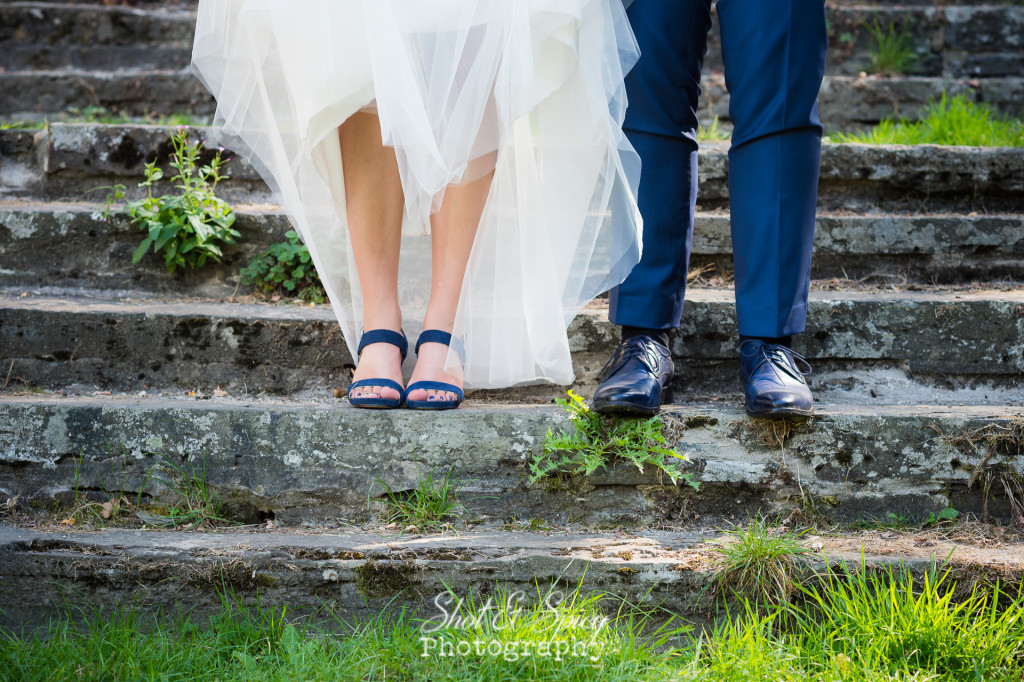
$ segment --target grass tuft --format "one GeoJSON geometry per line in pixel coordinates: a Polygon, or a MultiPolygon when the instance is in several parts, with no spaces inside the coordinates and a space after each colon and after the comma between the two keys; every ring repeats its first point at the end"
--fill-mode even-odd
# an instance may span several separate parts
{"type": "Polygon", "coordinates": [[[917,63],[918,57],[914,50],[914,37],[905,27],[898,27],[896,23],[891,23],[884,29],[877,19],[868,30],[874,40],[874,44],[870,51],[873,73],[892,75],[905,73],[917,63]]]}
{"type": "Polygon", "coordinates": [[[731,139],[731,134],[728,130],[724,130],[721,126],[720,120],[718,116],[714,115],[709,126],[698,125],[697,134],[698,141],[724,141],[731,139]]]}
{"type": "Polygon", "coordinates": [[[424,531],[440,530],[450,526],[450,520],[464,511],[464,507],[457,499],[463,484],[454,477],[454,469],[435,481],[432,471],[418,481],[417,488],[409,492],[403,491],[395,491],[384,481],[378,478],[377,482],[382,486],[387,507],[385,522],[414,527],[424,531]]]}
{"type": "Polygon", "coordinates": [[[725,532],[717,550],[722,556],[714,580],[718,592],[732,594],[757,604],[780,605],[788,602],[796,590],[795,559],[810,552],[801,543],[801,533],[774,530],[765,519],[755,517],[747,528],[735,528],[725,532]]]}
{"type": "Polygon", "coordinates": [[[222,504],[208,483],[206,472],[205,459],[197,465],[192,461],[180,466],[164,458],[148,474],[149,478],[165,487],[177,497],[172,507],[155,510],[140,510],[135,513],[142,521],[150,525],[183,529],[208,528],[231,523],[225,516],[222,504]]]}

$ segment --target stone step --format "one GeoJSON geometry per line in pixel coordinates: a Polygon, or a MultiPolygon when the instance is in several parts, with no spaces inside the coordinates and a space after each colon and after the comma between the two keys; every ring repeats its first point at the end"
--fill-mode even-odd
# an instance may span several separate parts
{"type": "MultiPolygon", "coordinates": [[[[170,277],[155,256],[133,265],[130,258],[141,239],[140,229],[123,216],[96,219],[100,205],[80,203],[29,203],[0,201],[0,286],[104,289],[226,297],[238,292],[238,271],[271,244],[283,241],[291,225],[278,206],[236,206],[236,227],[242,234],[237,244],[226,246],[224,263],[170,277]]],[[[889,215],[861,216],[825,213],[818,217],[813,278],[868,278],[873,281],[945,283],[1004,278],[1024,281],[1024,215],[931,215],[923,216],[889,215]]],[[[723,213],[700,213],[696,216],[691,267],[714,267],[713,274],[732,271],[729,215],[723,213]]],[[[421,238],[407,238],[404,248],[417,248],[421,238]]],[[[242,287],[243,295],[252,290],[242,287]]]]}
{"type": "Polygon", "coordinates": [[[0,70],[48,70],[69,68],[117,71],[123,69],[181,69],[190,63],[195,23],[195,11],[185,8],[168,9],[160,6],[145,9],[100,5],[73,5],[44,2],[6,2],[0,6],[0,70]]]}
{"type": "MultiPolygon", "coordinates": [[[[214,110],[214,102],[189,70],[126,70],[116,72],[89,70],[23,70],[0,72],[0,117],[15,120],[60,120],[68,110],[92,106],[105,108],[110,114],[132,117],[154,117],[160,114],[188,114],[198,117],[210,117],[214,110]]],[[[997,111],[1016,116],[1024,114],[1024,79],[1017,77],[979,79],[918,76],[858,76],[830,75],[825,77],[818,100],[820,118],[828,132],[853,130],[876,124],[882,119],[896,115],[911,119],[917,118],[928,101],[938,99],[944,92],[952,96],[960,94],[991,104],[997,111]]],[[[716,115],[727,123],[729,98],[723,74],[713,73],[702,79],[703,102],[700,114],[705,121],[716,115]]]]}
{"type": "MultiPolygon", "coordinates": [[[[960,147],[927,145],[915,146],[840,144],[823,144],[818,207],[823,211],[851,211],[861,213],[947,213],[1024,214],[1024,156],[1019,149],[960,147]]],[[[156,126],[80,124],[51,124],[47,131],[0,130],[0,199],[102,200],[111,184],[125,184],[130,194],[137,197],[146,161],[166,162],[172,151],[167,128],[156,126]]],[[[728,143],[715,142],[702,144],[699,184],[699,204],[703,212],[728,207],[728,143]]],[[[219,187],[220,194],[233,203],[273,203],[271,195],[253,168],[238,158],[228,165],[229,179],[219,187]]],[[[212,135],[209,129],[195,129],[195,136],[202,138],[212,135]]]]}
{"type": "MultiPolygon", "coordinates": [[[[951,78],[923,76],[891,76],[869,75],[847,76],[825,76],[818,98],[819,114],[826,133],[855,131],[871,127],[886,118],[897,117],[913,120],[919,119],[929,102],[938,101],[944,93],[951,97],[962,95],[973,101],[986,102],[997,112],[1016,117],[1024,116],[1024,79],[1017,77],[979,79],[965,77],[951,78]]],[[[729,97],[723,74],[715,73],[702,79],[701,108],[698,115],[704,125],[708,125],[716,116],[722,123],[729,123],[729,97]]]]}
{"type": "MultiPolygon", "coordinates": [[[[11,631],[46,627],[55,619],[67,615],[68,605],[110,609],[134,603],[173,612],[184,602],[195,620],[219,613],[224,590],[247,604],[277,609],[286,606],[289,619],[311,617],[323,620],[325,603],[331,613],[362,622],[404,609],[424,619],[444,618],[434,600],[449,593],[466,600],[493,593],[499,585],[510,594],[521,591],[525,609],[553,595],[552,603],[576,589],[582,597],[608,593],[630,603],[655,606],[696,623],[706,622],[713,607],[718,532],[710,530],[646,530],[639,533],[505,532],[465,531],[455,535],[422,536],[343,531],[315,532],[232,530],[205,533],[108,529],[96,532],[50,531],[4,525],[0,527],[0,626],[11,631]]],[[[917,576],[941,563],[959,585],[989,578],[1012,592],[1024,571],[1019,545],[1002,543],[996,548],[957,543],[929,534],[870,532],[806,537],[805,543],[818,551],[797,561],[799,570],[827,572],[831,567],[900,568],[917,576]]],[[[339,622],[322,624],[328,632],[345,629],[339,622]]]]}
{"type": "Polygon", "coordinates": [[[174,505],[174,475],[169,466],[205,476],[207,490],[220,498],[229,517],[248,522],[378,524],[386,500],[381,480],[395,491],[411,491],[428,474],[452,473],[462,485],[463,520],[491,529],[516,520],[534,525],[602,527],[686,523],[698,515],[705,522],[757,514],[788,514],[794,507],[814,505],[825,517],[850,521],[891,512],[913,518],[951,506],[962,512],[1010,515],[999,476],[1021,475],[1024,420],[1020,407],[857,404],[820,405],[814,421],[800,425],[749,419],[739,408],[708,403],[663,409],[668,444],[691,459],[683,466],[701,486],[674,485],[657,470],[620,462],[587,477],[566,475],[529,485],[528,463],[542,451],[546,433],[569,426],[560,408],[473,404],[429,417],[411,410],[364,411],[341,404],[225,397],[201,401],[152,397],[0,395],[0,492],[28,508],[47,509],[56,501],[69,505],[78,499],[122,494],[143,504],[174,505]],[[968,486],[973,473],[995,481],[986,500],[981,483],[968,486]]]}
{"type": "MultiPolygon", "coordinates": [[[[102,6],[41,2],[11,2],[0,7],[0,67],[10,70],[49,70],[67,68],[116,71],[127,68],[182,69],[190,63],[195,14],[186,8],[102,6]]],[[[970,77],[1024,76],[1024,66],[1019,58],[1024,20],[1024,8],[998,5],[963,7],[952,6],[884,7],[865,5],[833,6],[827,9],[831,48],[828,69],[829,75],[852,75],[872,69],[871,56],[876,44],[870,29],[877,23],[883,28],[895,26],[909,36],[917,60],[907,73],[925,76],[970,77]]],[[[709,35],[705,67],[708,72],[723,70],[717,14],[713,13],[713,26],[709,35]]]]}
{"type": "MultiPolygon", "coordinates": [[[[874,5],[866,2],[858,5],[831,7],[828,13],[829,36],[828,73],[852,75],[862,71],[872,71],[872,57],[878,46],[871,30],[876,26],[887,32],[892,27],[909,37],[912,50],[917,59],[907,70],[908,75],[985,78],[989,77],[1024,76],[1024,62],[1020,57],[1024,44],[1024,7],[994,3],[972,6],[959,6],[952,4],[942,6],[874,5]]],[[[709,52],[706,62],[714,68],[721,68],[721,52],[709,52]]]]}
{"type": "MultiPolygon", "coordinates": [[[[126,390],[210,391],[220,386],[233,393],[324,394],[348,384],[353,363],[330,307],[187,300],[130,299],[0,293],[0,343],[5,383],[13,388],[33,387],[126,390]]],[[[824,377],[815,377],[838,396],[857,390],[897,403],[905,390],[915,399],[927,389],[910,390],[913,381],[936,384],[945,389],[975,389],[974,398],[950,397],[955,402],[972,402],[991,392],[993,401],[1004,399],[1006,391],[1023,399],[1024,352],[1024,289],[1005,291],[886,292],[814,291],[809,305],[808,332],[800,337],[798,348],[824,377]],[[858,381],[857,376],[869,369],[879,374],[858,381]]],[[[725,289],[693,289],[688,292],[683,322],[672,343],[681,400],[708,393],[730,399],[738,392],[733,291],[725,289]]],[[[597,373],[617,345],[617,332],[599,301],[576,317],[569,330],[578,390],[588,395],[595,385],[597,373]]],[[[548,401],[563,390],[552,387],[480,393],[481,399],[548,401]]],[[[419,330],[407,325],[406,332],[414,336],[419,330]]]]}
{"type": "Polygon", "coordinates": [[[117,71],[87,70],[11,70],[0,73],[0,117],[15,120],[60,120],[69,110],[101,107],[111,114],[133,117],[154,117],[159,115],[182,114],[209,117],[214,111],[213,101],[203,86],[188,69],[179,67],[168,69],[125,69],[117,71]]]}

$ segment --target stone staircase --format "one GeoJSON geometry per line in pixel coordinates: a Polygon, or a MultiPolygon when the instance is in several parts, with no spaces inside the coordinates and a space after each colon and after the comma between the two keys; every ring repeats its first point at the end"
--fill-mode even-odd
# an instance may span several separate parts
{"type": "MultiPolygon", "coordinates": [[[[22,603],[25,590],[48,580],[82,590],[83,599],[111,599],[145,586],[153,604],[177,598],[212,599],[216,565],[239,591],[267,590],[281,600],[333,599],[358,613],[403,591],[411,601],[428,601],[445,578],[467,589],[502,580],[517,584],[576,576],[575,568],[590,565],[604,587],[622,595],[674,599],[697,594],[709,573],[707,540],[719,524],[761,513],[786,515],[796,508],[845,523],[892,513],[917,520],[947,507],[1010,522],[1014,504],[1000,483],[1024,475],[1024,158],[1020,149],[824,145],[815,265],[808,330],[796,344],[812,365],[818,416],[808,425],[762,423],[743,416],[737,369],[729,235],[726,143],[703,145],[693,270],[683,326],[672,340],[677,366],[677,403],[665,409],[666,435],[687,455],[699,492],[623,464],[590,477],[564,477],[530,487],[526,466],[549,432],[568,423],[552,402],[566,386],[473,392],[463,409],[439,415],[354,410],[332,392],[348,383],[353,363],[329,307],[263,303],[237,287],[237,273],[252,255],[283,238],[288,222],[251,166],[234,160],[221,194],[237,206],[242,237],[219,266],[171,277],[152,256],[130,265],[140,233],[122,218],[96,219],[106,188],[120,182],[134,189],[146,161],[166,161],[170,149],[166,127],[130,124],[52,123],[46,129],[0,129],[0,495],[35,513],[85,497],[103,501],[116,489],[160,503],[171,494],[150,475],[160,460],[198,463],[235,520],[280,527],[262,533],[182,534],[111,530],[83,536],[55,526],[0,526],[0,607],[8,624],[42,616],[22,603]],[[380,528],[381,479],[397,491],[413,490],[423,475],[451,470],[464,482],[465,528],[459,538],[392,534],[380,528]]],[[[94,106],[131,117],[188,112],[201,121],[212,112],[210,100],[186,70],[195,4],[141,1],[100,6],[70,1],[0,3],[0,118],[56,121],[67,109],[94,106]]],[[[897,8],[835,1],[829,9],[833,54],[822,98],[822,118],[831,129],[854,129],[896,112],[910,116],[937,92],[970,92],[1008,112],[1024,111],[1020,46],[1024,13],[1018,3],[907,3],[897,8]],[[910,25],[922,55],[911,75],[857,76],[869,61],[867,29],[874,18],[910,25]]],[[[578,315],[570,330],[578,392],[588,397],[618,336],[599,300],[578,315]]],[[[715,30],[708,58],[709,112],[728,112],[719,75],[715,30]]],[[[834,555],[857,559],[856,546],[834,546],[834,555]]],[[[62,592],[46,587],[44,603],[56,607],[62,592]]],[[[946,558],[944,545],[918,561],[946,558]]]]}
{"type": "MultiPolygon", "coordinates": [[[[0,58],[0,116],[26,120],[54,119],[71,108],[101,107],[114,114],[141,116],[186,112],[201,118],[212,114],[213,102],[188,71],[195,1],[88,4],[71,0],[52,2],[6,2],[0,6],[0,42],[5,48],[0,58]]],[[[818,101],[822,120],[830,131],[858,128],[895,114],[915,118],[927,101],[943,93],[969,95],[1015,115],[1024,111],[1021,53],[1024,46],[1024,8],[1013,2],[926,3],[915,0],[895,6],[843,0],[830,3],[828,14],[831,50],[827,75],[818,101]],[[869,76],[874,39],[871,31],[876,21],[883,30],[892,25],[907,33],[917,59],[904,75],[869,76]]],[[[703,86],[706,122],[715,116],[728,121],[728,99],[723,76],[717,25],[710,34],[703,86]]]]}

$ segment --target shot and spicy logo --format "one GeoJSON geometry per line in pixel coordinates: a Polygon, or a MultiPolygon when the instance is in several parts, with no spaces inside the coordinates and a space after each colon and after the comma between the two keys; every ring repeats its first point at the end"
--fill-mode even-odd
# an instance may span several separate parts
{"type": "Polygon", "coordinates": [[[550,658],[559,661],[571,658],[583,658],[597,662],[604,648],[604,634],[610,622],[607,617],[595,614],[582,615],[557,608],[565,601],[565,594],[558,591],[549,592],[539,607],[529,603],[525,592],[517,591],[508,595],[504,602],[496,602],[492,596],[480,608],[469,608],[463,599],[450,593],[439,594],[433,602],[439,613],[424,623],[419,641],[423,645],[421,657],[490,656],[512,662],[531,657],[550,658]],[[515,635],[526,618],[541,626],[542,637],[519,638],[515,635]]]}

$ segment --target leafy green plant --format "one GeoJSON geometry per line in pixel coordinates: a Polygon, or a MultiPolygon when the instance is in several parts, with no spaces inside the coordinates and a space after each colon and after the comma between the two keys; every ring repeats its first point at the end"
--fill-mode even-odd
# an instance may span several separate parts
{"type": "Polygon", "coordinates": [[[285,234],[287,241],[272,245],[268,250],[253,258],[250,262],[240,273],[240,284],[247,286],[254,286],[260,291],[266,294],[278,294],[285,293],[311,303],[324,303],[325,293],[319,276],[313,264],[307,247],[302,243],[294,229],[285,234]]]}
{"type": "Polygon", "coordinates": [[[945,508],[936,514],[930,511],[924,525],[929,526],[937,525],[947,521],[952,521],[959,517],[959,513],[956,509],[950,508],[945,508]]]}
{"type": "Polygon", "coordinates": [[[758,604],[780,605],[788,602],[796,589],[794,559],[809,553],[800,540],[803,532],[778,531],[769,526],[765,519],[755,517],[747,528],[735,528],[725,532],[716,549],[721,555],[721,561],[714,578],[714,585],[722,592],[729,592],[747,598],[758,604]]]}
{"type": "Polygon", "coordinates": [[[918,56],[914,50],[914,39],[911,33],[904,27],[897,27],[897,23],[891,23],[884,29],[877,19],[869,30],[875,43],[870,52],[873,73],[888,74],[899,74],[904,73],[918,61],[918,56]]]}
{"type": "Polygon", "coordinates": [[[886,119],[873,129],[858,133],[841,133],[830,136],[833,142],[918,145],[923,144],[983,146],[1024,147],[1024,121],[1001,116],[992,112],[988,104],[983,102],[972,102],[960,94],[950,99],[944,93],[938,102],[930,102],[923,111],[920,120],[886,119]]]}
{"type": "Polygon", "coordinates": [[[422,530],[433,530],[440,529],[448,525],[446,521],[464,511],[464,507],[457,499],[463,483],[455,479],[453,469],[436,481],[432,472],[419,480],[417,488],[409,492],[395,491],[385,482],[378,478],[377,482],[382,486],[387,507],[385,521],[389,523],[397,523],[403,526],[414,526],[422,530]]]}
{"type": "Polygon", "coordinates": [[[589,408],[581,397],[570,390],[567,395],[568,399],[559,399],[555,402],[569,414],[572,428],[556,434],[550,429],[545,440],[542,453],[535,455],[529,466],[531,485],[555,473],[591,475],[600,469],[607,470],[608,465],[616,458],[630,462],[643,472],[645,465],[652,465],[667,474],[675,485],[680,479],[697,490],[698,484],[690,475],[682,472],[678,463],[688,461],[688,457],[668,447],[662,431],[664,423],[660,417],[619,419],[600,415],[589,408]]]}
{"type": "Polygon", "coordinates": [[[905,530],[909,529],[914,525],[909,517],[890,512],[883,516],[877,516],[871,515],[857,520],[855,525],[857,528],[873,530],[905,530]]]}
{"type": "MultiPolygon", "coordinates": [[[[132,262],[137,263],[151,248],[155,254],[162,251],[167,272],[174,273],[179,267],[200,268],[210,259],[219,262],[223,256],[221,245],[234,243],[240,234],[233,226],[236,217],[230,206],[215,195],[215,189],[222,177],[220,172],[226,162],[219,151],[209,163],[198,168],[202,144],[189,138],[187,129],[181,128],[171,133],[174,152],[169,163],[176,172],[170,179],[179,193],[153,197],[154,185],[165,176],[155,161],[145,164],[145,180],[138,185],[148,190],[145,198],[127,203],[122,209],[147,235],[132,255],[132,262]]],[[[107,197],[103,210],[104,217],[111,212],[114,202],[125,198],[126,187],[118,184],[107,197]]]]}

